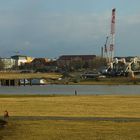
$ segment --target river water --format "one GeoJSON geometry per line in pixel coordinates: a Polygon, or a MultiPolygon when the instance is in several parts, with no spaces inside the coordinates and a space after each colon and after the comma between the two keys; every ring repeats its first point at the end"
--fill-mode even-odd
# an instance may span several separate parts
{"type": "Polygon", "coordinates": [[[26,86],[4,87],[0,87],[0,94],[34,94],[51,95],[55,94],[58,95],[58,94],[65,95],[74,95],[76,89],[78,95],[84,95],[101,94],[139,94],[140,96],[140,86],[138,85],[45,85],[43,86],[26,86]]]}

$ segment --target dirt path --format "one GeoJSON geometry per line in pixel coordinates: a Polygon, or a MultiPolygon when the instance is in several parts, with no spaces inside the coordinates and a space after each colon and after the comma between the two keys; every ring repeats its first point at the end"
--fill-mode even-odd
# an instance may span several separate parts
{"type": "Polygon", "coordinates": [[[18,121],[27,120],[31,120],[29,121],[34,120],[64,120],[68,121],[66,120],[71,121],[106,121],[121,122],[140,122],[140,118],[134,118],[118,117],[70,117],[54,116],[13,116],[8,119],[10,120],[14,120],[14,121],[18,120],[16,121],[20,120],[18,121]]]}

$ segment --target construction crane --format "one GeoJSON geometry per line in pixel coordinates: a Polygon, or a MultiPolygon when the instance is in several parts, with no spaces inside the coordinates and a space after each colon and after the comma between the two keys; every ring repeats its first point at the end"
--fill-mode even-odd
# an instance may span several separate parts
{"type": "Polygon", "coordinates": [[[104,46],[104,51],[106,60],[108,61],[108,42],[109,36],[107,36],[106,39],[104,46]]]}
{"type": "Polygon", "coordinates": [[[111,22],[111,26],[110,39],[110,50],[109,48],[110,54],[110,62],[112,62],[114,57],[114,53],[115,43],[115,19],[116,13],[116,9],[114,9],[116,8],[112,9],[112,15],[111,22]]]}
{"type": "Polygon", "coordinates": [[[114,55],[115,41],[115,20],[116,12],[115,14],[116,10],[115,8],[113,9],[112,10],[111,25],[111,27],[110,36],[108,36],[106,37],[105,50],[107,61],[109,68],[110,66],[112,70],[113,68],[113,63],[114,59],[113,61],[114,55]],[[108,39],[110,41],[109,46],[107,45],[108,43],[108,39]]]}
{"type": "Polygon", "coordinates": [[[112,10],[111,24],[111,28],[110,35],[106,37],[106,41],[104,46],[104,50],[105,56],[107,60],[108,63],[112,63],[113,62],[114,54],[115,40],[115,20],[116,12],[115,14],[116,10],[115,8],[113,9],[112,10]],[[108,42],[109,40],[109,44],[108,42]]]}

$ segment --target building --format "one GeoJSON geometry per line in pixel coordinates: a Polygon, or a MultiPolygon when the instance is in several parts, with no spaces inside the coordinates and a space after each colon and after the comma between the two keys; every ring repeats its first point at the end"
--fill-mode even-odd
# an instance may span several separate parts
{"type": "Polygon", "coordinates": [[[32,57],[27,57],[29,56],[26,57],[27,61],[26,63],[30,63],[35,59],[32,57]]]}
{"type": "Polygon", "coordinates": [[[26,63],[29,63],[33,61],[33,58],[31,57],[20,55],[14,55],[16,56],[11,56],[11,58],[15,60],[16,64],[16,66],[20,66],[26,63]]]}
{"type": "Polygon", "coordinates": [[[0,58],[0,59],[3,63],[4,67],[4,69],[11,69],[15,66],[16,62],[14,59],[10,58],[0,58]]]}
{"type": "Polygon", "coordinates": [[[32,70],[36,70],[36,72],[53,72],[57,71],[57,64],[56,60],[54,60],[46,58],[34,58],[34,60],[30,63],[25,63],[24,68],[30,70],[28,69],[32,70]]]}
{"type": "Polygon", "coordinates": [[[49,59],[45,58],[35,58],[30,64],[32,65],[30,66],[41,68],[46,66],[49,61],[49,59]]]}
{"type": "Polygon", "coordinates": [[[81,62],[85,63],[88,62],[88,63],[93,61],[96,57],[96,55],[63,55],[62,57],[61,55],[57,61],[58,66],[70,65],[72,62],[81,62]]]}

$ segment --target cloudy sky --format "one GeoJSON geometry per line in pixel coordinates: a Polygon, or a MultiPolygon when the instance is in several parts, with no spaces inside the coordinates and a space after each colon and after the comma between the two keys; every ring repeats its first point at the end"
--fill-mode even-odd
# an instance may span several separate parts
{"type": "Polygon", "coordinates": [[[18,52],[23,55],[38,57],[49,57],[54,58],[64,54],[93,54],[100,55],[100,48],[104,45],[106,37],[110,32],[110,28],[111,12],[112,8],[116,8],[116,27],[115,56],[140,56],[140,0],[0,0],[0,57],[8,57],[14,55],[18,52]]]}

